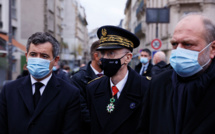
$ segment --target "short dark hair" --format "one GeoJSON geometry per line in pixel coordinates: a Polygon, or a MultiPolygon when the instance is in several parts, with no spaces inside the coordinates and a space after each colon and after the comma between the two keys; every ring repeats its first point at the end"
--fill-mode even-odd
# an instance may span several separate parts
{"type": "Polygon", "coordinates": [[[99,47],[100,43],[100,41],[98,40],[94,42],[93,43],[91,46],[91,50],[90,51],[91,55],[91,59],[94,60],[93,54],[95,53],[97,48],[99,47]]]}
{"type": "Polygon", "coordinates": [[[151,51],[147,48],[143,49],[140,51],[143,52],[143,51],[148,53],[150,57],[151,55],[151,51]]]}
{"type": "Polygon", "coordinates": [[[48,42],[52,44],[53,49],[52,51],[53,57],[55,57],[59,55],[60,50],[60,46],[58,41],[50,34],[46,32],[37,32],[33,34],[28,38],[26,50],[27,50],[27,54],[29,52],[30,44],[33,43],[34,45],[38,45],[39,44],[48,42]]]}

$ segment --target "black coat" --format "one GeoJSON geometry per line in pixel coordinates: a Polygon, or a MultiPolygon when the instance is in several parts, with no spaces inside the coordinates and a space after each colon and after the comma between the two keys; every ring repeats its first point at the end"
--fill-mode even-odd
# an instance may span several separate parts
{"type": "MultiPolygon", "coordinates": [[[[215,133],[215,108],[214,104],[215,100],[215,89],[214,91],[215,83],[215,74],[214,67],[210,68],[206,77],[198,77],[194,79],[190,79],[183,82],[185,85],[194,83],[193,85],[198,88],[188,88],[190,93],[193,97],[191,96],[191,101],[183,99],[182,101],[187,101],[183,107],[190,106],[183,112],[190,116],[182,116],[183,122],[182,127],[178,130],[176,130],[176,126],[178,127],[175,120],[175,115],[182,114],[174,112],[174,107],[180,100],[176,98],[174,101],[174,96],[177,92],[174,87],[179,85],[175,84],[172,84],[174,80],[173,77],[174,70],[169,70],[164,73],[162,73],[156,77],[151,80],[149,92],[150,90],[150,126],[149,128],[150,134],[173,134],[177,133],[184,134],[210,134],[215,133]],[[194,106],[190,102],[194,101],[195,98],[198,103],[194,106]],[[191,109],[192,113],[188,114],[187,109],[191,109]],[[200,88],[203,87],[200,94],[198,89],[200,88]],[[194,98],[197,96],[201,96],[202,97],[194,98]],[[203,96],[201,92],[205,93],[203,96]]],[[[188,94],[184,92],[183,96],[187,99],[188,94]]]]}
{"type": "Polygon", "coordinates": [[[59,78],[58,78],[53,74],[46,87],[35,110],[34,108],[32,90],[32,86],[30,76],[23,77],[16,80],[5,85],[0,95],[0,133],[3,134],[61,134],[59,133],[71,134],[72,133],[79,134],[80,120],[80,98],[79,100],[80,93],[78,89],[70,84],[59,78]]]}
{"type": "Polygon", "coordinates": [[[70,83],[70,81],[69,74],[64,71],[60,68],[55,71],[52,72],[58,77],[70,83]]]}
{"type": "Polygon", "coordinates": [[[81,111],[82,119],[81,117],[82,122],[81,129],[82,132],[81,133],[85,134],[90,133],[90,120],[89,109],[87,107],[86,88],[86,84],[87,86],[88,82],[96,78],[97,76],[92,69],[90,65],[91,63],[90,61],[87,65],[81,68],[80,69],[78,72],[73,75],[71,79],[71,83],[73,84],[80,90],[81,94],[81,111]]]}
{"type": "Polygon", "coordinates": [[[163,61],[162,61],[158,63],[152,67],[151,71],[151,75],[154,76],[168,69],[168,68],[167,64],[163,61]]]}
{"type": "MultiPolygon", "coordinates": [[[[142,75],[143,76],[147,76],[151,77],[152,76],[151,71],[151,70],[153,66],[150,61],[149,64],[146,70],[142,75]]],[[[139,64],[135,66],[135,71],[139,74],[142,67],[142,63],[139,63],[139,64]]]]}
{"type": "Polygon", "coordinates": [[[148,82],[149,82],[146,78],[139,75],[133,70],[129,67],[129,70],[128,79],[122,91],[120,96],[115,105],[115,109],[114,110],[111,114],[107,112],[106,108],[110,101],[111,96],[110,79],[109,77],[105,76],[94,81],[90,83],[87,87],[87,93],[89,108],[90,108],[91,118],[92,123],[91,126],[91,133],[94,134],[130,134],[135,133],[135,132],[142,109],[145,105],[142,103],[147,103],[143,100],[147,98],[145,97],[148,87],[148,82]]]}

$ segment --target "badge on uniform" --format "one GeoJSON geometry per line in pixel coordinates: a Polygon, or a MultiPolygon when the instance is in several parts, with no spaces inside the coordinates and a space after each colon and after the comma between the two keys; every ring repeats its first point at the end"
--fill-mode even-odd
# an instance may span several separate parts
{"type": "Polygon", "coordinates": [[[107,107],[107,108],[108,113],[110,113],[115,109],[115,105],[113,104],[115,101],[114,97],[113,96],[110,100],[110,102],[107,107]]]}

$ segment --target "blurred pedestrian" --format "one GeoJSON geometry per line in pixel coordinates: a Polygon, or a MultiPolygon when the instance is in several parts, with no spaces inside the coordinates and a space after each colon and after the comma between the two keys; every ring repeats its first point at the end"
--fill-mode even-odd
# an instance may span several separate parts
{"type": "Polygon", "coordinates": [[[66,70],[65,70],[62,68],[60,68],[60,63],[56,62],[55,62],[52,71],[53,69],[53,73],[58,77],[70,83],[70,80],[69,75],[66,70]]]}
{"type": "Polygon", "coordinates": [[[89,110],[87,107],[86,98],[87,100],[86,93],[86,86],[88,83],[90,81],[94,79],[103,75],[103,72],[100,66],[101,65],[100,61],[101,55],[100,51],[95,50],[99,47],[100,42],[98,41],[100,40],[96,41],[91,45],[90,54],[91,52],[91,60],[87,65],[82,67],[77,73],[73,75],[72,80],[71,78],[72,84],[73,84],[80,89],[81,93],[81,97],[82,121],[82,133],[85,134],[90,133],[90,119],[89,110]]]}
{"type": "Polygon", "coordinates": [[[140,53],[140,62],[139,64],[135,66],[135,71],[139,73],[140,75],[144,76],[151,77],[151,70],[153,66],[151,62],[151,51],[149,49],[145,48],[146,49],[142,49],[140,53]]]}
{"type": "Polygon", "coordinates": [[[150,115],[149,130],[150,134],[158,134],[162,133],[167,134],[214,134],[215,132],[214,126],[215,122],[215,108],[214,104],[215,100],[215,89],[214,91],[215,83],[215,62],[214,58],[215,54],[215,25],[207,18],[199,14],[189,14],[179,21],[175,28],[171,41],[171,43],[177,45],[177,49],[172,50],[170,58],[170,63],[173,69],[165,72],[152,79],[150,89],[150,115]]]}
{"type": "Polygon", "coordinates": [[[154,65],[151,70],[152,77],[153,76],[154,76],[168,69],[167,67],[166,60],[166,56],[164,52],[160,51],[159,51],[155,53],[153,57],[153,61],[154,65]]]}
{"type": "Polygon", "coordinates": [[[90,82],[86,89],[87,92],[88,104],[90,110],[91,118],[91,134],[131,134],[135,132],[142,109],[144,106],[146,97],[145,97],[148,85],[148,80],[144,77],[141,76],[128,66],[129,63],[132,59],[132,49],[139,46],[139,39],[133,34],[128,31],[118,27],[112,26],[103,26],[98,29],[97,34],[100,40],[100,44],[97,50],[101,51],[102,57],[101,59],[102,67],[104,70],[104,76],[94,80],[90,82]]]}
{"type": "Polygon", "coordinates": [[[29,73],[27,69],[27,64],[24,64],[23,66],[23,70],[21,74],[17,76],[17,79],[28,75],[29,73]]]}
{"type": "Polygon", "coordinates": [[[29,37],[27,44],[27,51],[26,55],[27,67],[30,75],[20,78],[5,85],[0,95],[0,134],[58,134],[62,133],[71,134],[79,134],[80,120],[80,94],[78,89],[70,84],[59,78],[53,73],[52,74],[52,69],[55,63],[57,63],[59,59],[59,53],[60,47],[58,42],[50,33],[45,33],[37,32],[29,37]]]}

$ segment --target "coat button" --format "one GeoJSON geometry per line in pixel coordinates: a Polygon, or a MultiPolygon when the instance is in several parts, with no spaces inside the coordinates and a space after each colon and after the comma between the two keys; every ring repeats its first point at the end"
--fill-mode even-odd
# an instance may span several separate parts
{"type": "Polygon", "coordinates": [[[136,106],[136,104],[135,103],[131,103],[130,105],[130,109],[134,109],[136,106]]]}

